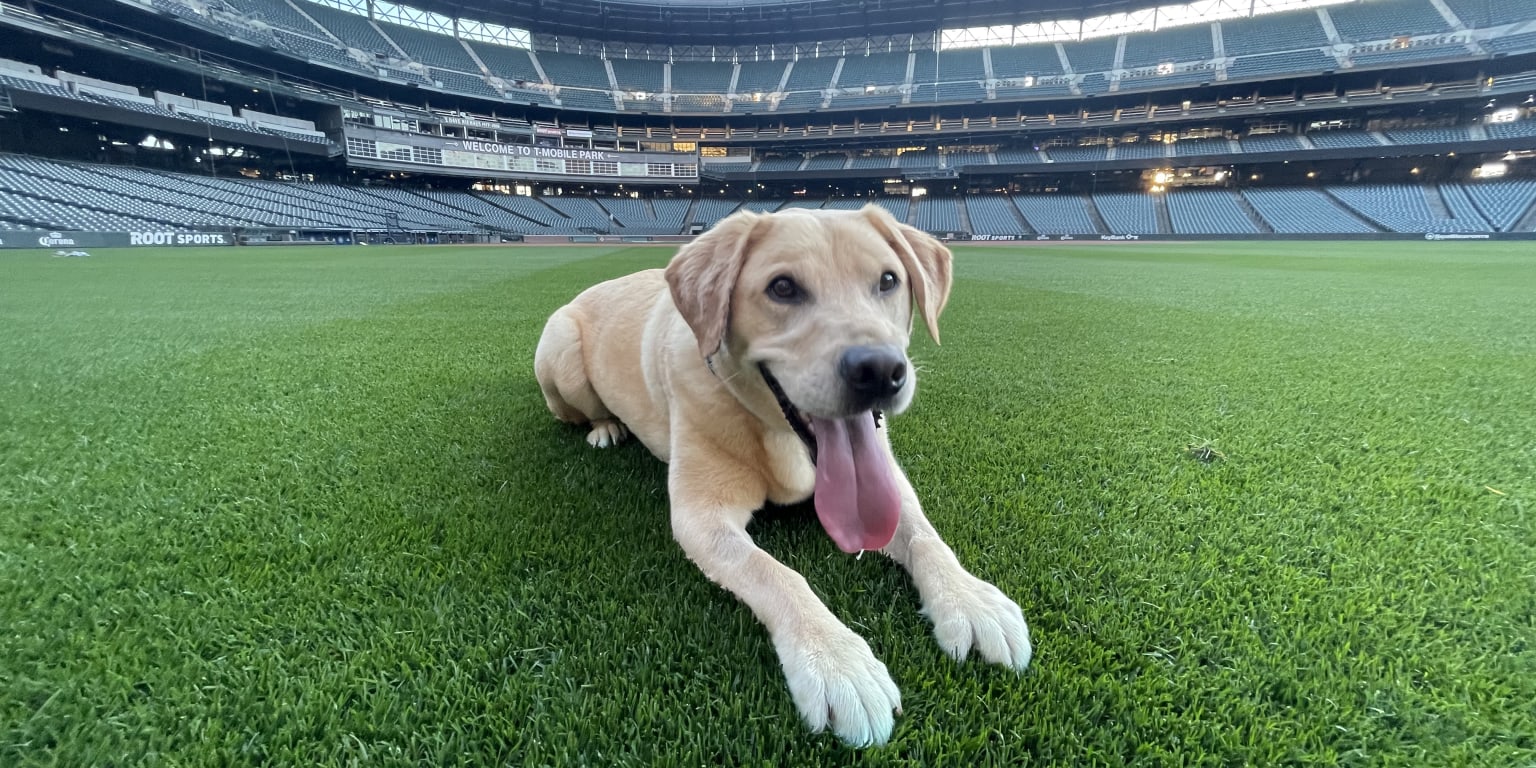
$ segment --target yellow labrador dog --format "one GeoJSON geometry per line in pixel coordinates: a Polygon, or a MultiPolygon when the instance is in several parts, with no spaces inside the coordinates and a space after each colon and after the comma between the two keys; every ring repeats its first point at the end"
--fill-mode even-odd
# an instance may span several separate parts
{"type": "Polygon", "coordinates": [[[795,705],[812,731],[829,727],[848,744],[884,744],[900,709],[900,695],[883,662],[818,600],[803,577],[758,548],[746,532],[750,517],[767,502],[789,504],[811,499],[825,531],[842,551],[880,550],[909,570],[942,649],[961,660],[974,648],[988,661],[1023,670],[1032,656],[1028,629],[1019,607],[994,586],[966,572],[923,514],[918,498],[892,454],[882,414],[900,414],[912,401],[917,377],[906,355],[916,308],[934,339],[951,284],[951,254],[940,242],[871,205],[859,211],[792,210],[774,214],[737,213],[680,250],[666,269],[645,271],[596,285],[552,314],[534,355],[536,376],[551,412],[563,421],[590,426],[589,444],[608,447],[633,434],[669,467],[670,519],[675,538],[704,574],[747,604],[771,634],[795,705]]]}

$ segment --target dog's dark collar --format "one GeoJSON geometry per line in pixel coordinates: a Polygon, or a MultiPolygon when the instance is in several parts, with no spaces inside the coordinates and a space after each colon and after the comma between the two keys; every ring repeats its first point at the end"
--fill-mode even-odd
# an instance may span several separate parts
{"type": "Polygon", "coordinates": [[[758,367],[764,379],[775,398],[786,420],[806,447],[812,464],[815,465],[817,458],[817,446],[804,417],[789,399],[776,379],[769,371],[766,365],[760,363],[758,367]]]}

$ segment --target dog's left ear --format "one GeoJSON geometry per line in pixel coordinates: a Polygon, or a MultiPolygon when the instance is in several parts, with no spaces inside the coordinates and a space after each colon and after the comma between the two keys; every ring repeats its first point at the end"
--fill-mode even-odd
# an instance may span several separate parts
{"type": "Polygon", "coordinates": [[[756,233],[767,228],[768,215],[745,210],[719,221],[714,227],[679,250],[666,268],[665,275],[674,304],[695,335],[701,355],[706,358],[715,353],[724,340],[728,325],[731,295],[747,253],[756,233]]]}
{"type": "Polygon", "coordinates": [[[934,237],[916,228],[899,222],[884,208],[868,204],[861,212],[881,234],[896,252],[909,277],[915,302],[931,338],[937,343],[939,339],[938,318],[947,302],[952,282],[952,253],[946,246],[934,237]]]}

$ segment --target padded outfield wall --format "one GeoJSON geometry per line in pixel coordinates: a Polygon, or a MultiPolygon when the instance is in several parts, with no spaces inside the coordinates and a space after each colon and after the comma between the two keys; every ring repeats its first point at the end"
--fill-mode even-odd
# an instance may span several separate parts
{"type": "Polygon", "coordinates": [[[227,232],[200,232],[165,230],[148,230],[129,232],[92,232],[86,231],[9,230],[0,232],[0,248],[50,248],[55,249],[125,247],[202,247],[235,245],[238,239],[234,234],[227,232]]]}

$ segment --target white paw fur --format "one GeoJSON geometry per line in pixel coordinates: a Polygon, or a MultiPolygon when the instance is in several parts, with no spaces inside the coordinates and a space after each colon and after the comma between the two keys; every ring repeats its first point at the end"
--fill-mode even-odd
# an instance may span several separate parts
{"type": "Polygon", "coordinates": [[[778,650],[792,697],[805,723],[814,733],[829,728],[844,742],[856,748],[887,743],[894,726],[894,715],[900,712],[900,694],[885,665],[874,656],[865,640],[840,624],[787,637],[778,650]]]}
{"type": "Polygon", "coordinates": [[[585,439],[593,448],[604,448],[616,445],[628,437],[628,430],[617,420],[604,419],[591,422],[591,430],[585,439]]]}
{"type": "Polygon", "coordinates": [[[957,660],[964,661],[974,647],[985,661],[1004,665],[1022,672],[1028,665],[1033,654],[1028,627],[1017,604],[995,586],[971,576],[968,582],[953,590],[949,590],[923,608],[923,613],[933,622],[935,638],[946,653],[957,660]]]}

